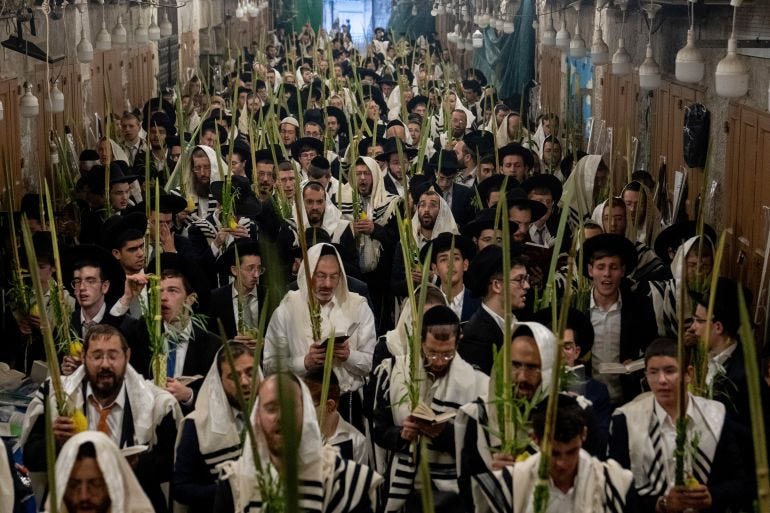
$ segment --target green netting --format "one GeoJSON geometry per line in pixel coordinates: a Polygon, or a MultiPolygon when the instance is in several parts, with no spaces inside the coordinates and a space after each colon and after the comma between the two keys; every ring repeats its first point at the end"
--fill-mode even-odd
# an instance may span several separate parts
{"type": "Polygon", "coordinates": [[[474,51],[474,67],[483,72],[491,84],[497,88],[501,98],[514,98],[524,94],[531,85],[535,75],[534,60],[536,37],[533,25],[535,18],[535,11],[533,0],[522,0],[520,8],[514,19],[514,33],[509,35],[502,34],[498,37],[494,29],[488,27],[484,32],[484,48],[474,51]]]}
{"type": "Polygon", "coordinates": [[[295,14],[290,21],[291,25],[296,32],[300,32],[305,23],[309,22],[311,27],[316,31],[322,26],[323,20],[323,2],[320,0],[293,0],[284,3],[284,14],[295,14]]]}
{"type": "Polygon", "coordinates": [[[415,39],[422,35],[427,37],[435,32],[435,18],[431,16],[430,11],[431,6],[429,2],[424,2],[417,5],[417,16],[412,14],[413,3],[401,1],[393,7],[388,25],[388,29],[394,33],[396,37],[403,35],[411,39],[415,39]]]}

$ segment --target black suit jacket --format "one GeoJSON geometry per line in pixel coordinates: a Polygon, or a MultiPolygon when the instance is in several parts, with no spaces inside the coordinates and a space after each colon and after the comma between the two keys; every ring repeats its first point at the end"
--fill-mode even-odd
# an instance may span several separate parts
{"type": "Polygon", "coordinates": [[[475,313],[471,316],[469,321],[463,327],[463,335],[458,346],[457,351],[464,360],[488,375],[490,374],[493,364],[493,346],[500,350],[503,340],[503,333],[493,318],[480,304],[475,313]]]}
{"type": "MultiPolygon", "coordinates": [[[[232,286],[233,285],[229,284],[213,290],[211,292],[208,330],[215,335],[219,334],[219,326],[218,321],[221,321],[227,338],[232,340],[238,333],[238,328],[233,309],[232,286]]],[[[265,294],[264,289],[257,287],[257,295],[260,311],[265,304],[265,294]]]]}
{"type": "MultiPolygon", "coordinates": [[[[636,360],[643,357],[647,347],[657,336],[657,325],[653,308],[649,297],[630,290],[629,282],[623,280],[620,290],[622,299],[620,341],[620,362],[628,360],[636,360]]],[[[638,371],[627,375],[621,375],[621,384],[623,391],[623,403],[628,402],[641,393],[644,389],[643,382],[644,378],[643,371],[638,371]]]]}
{"type": "Polygon", "coordinates": [[[451,210],[457,225],[462,226],[471,221],[475,218],[475,210],[472,203],[474,194],[472,189],[464,185],[455,182],[452,187],[452,201],[451,210]]]}
{"type": "Polygon", "coordinates": [[[385,189],[388,192],[395,195],[399,195],[399,193],[394,180],[390,173],[386,172],[383,178],[385,189]]]}
{"type": "Polygon", "coordinates": [[[482,300],[472,295],[469,290],[465,287],[464,292],[463,305],[460,322],[467,322],[476,312],[480,308],[482,300]]]}

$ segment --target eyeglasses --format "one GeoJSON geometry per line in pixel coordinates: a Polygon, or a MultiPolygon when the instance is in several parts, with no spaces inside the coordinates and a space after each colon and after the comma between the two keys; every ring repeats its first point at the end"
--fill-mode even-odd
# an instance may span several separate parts
{"type": "Polygon", "coordinates": [[[531,276],[528,274],[523,274],[525,275],[520,275],[511,279],[511,282],[516,282],[520,285],[525,282],[530,283],[531,276]]]}
{"type": "Polygon", "coordinates": [[[119,360],[122,354],[118,351],[109,351],[107,352],[96,352],[87,354],[86,357],[89,361],[96,362],[100,362],[106,359],[109,363],[113,363],[119,360]]]}
{"type": "Polygon", "coordinates": [[[93,288],[102,282],[102,280],[92,277],[82,279],[78,278],[71,280],[71,285],[73,289],[78,289],[81,285],[85,285],[89,288],[93,288]]]}
{"type": "Polygon", "coordinates": [[[73,479],[68,480],[66,487],[67,491],[71,493],[80,490],[82,486],[85,486],[88,494],[92,495],[101,490],[106,489],[106,481],[102,478],[95,478],[82,481],[81,480],[73,479]]]}
{"type": "Polygon", "coordinates": [[[241,270],[246,272],[247,273],[255,273],[255,272],[260,276],[261,276],[266,272],[266,268],[261,266],[241,266],[241,270]]]}
{"type": "Polygon", "coordinates": [[[522,372],[522,373],[531,375],[540,373],[541,369],[540,365],[536,364],[527,363],[516,361],[511,361],[511,368],[514,373],[522,372]]]}
{"type": "Polygon", "coordinates": [[[192,168],[193,173],[195,173],[197,174],[203,171],[207,171],[210,172],[211,170],[211,166],[209,165],[207,166],[197,166],[192,168]]]}
{"type": "Polygon", "coordinates": [[[426,359],[432,362],[440,361],[448,362],[452,360],[455,356],[455,352],[445,353],[424,352],[424,355],[426,359]]]}

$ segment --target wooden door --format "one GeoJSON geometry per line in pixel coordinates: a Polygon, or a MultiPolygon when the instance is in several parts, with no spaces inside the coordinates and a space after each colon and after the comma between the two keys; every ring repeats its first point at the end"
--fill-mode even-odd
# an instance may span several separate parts
{"type": "MultiPolygon", "coordinates": [[[[0,101],[2,101],[4,112],[3,119],[0,120],[0,131],[3,135],[0,139],[0,158],[4,161],[1,167],[7,165],[11,172],[11,176],[16,194],[16,209],[23,192],[21,173],[20,137],[19,112],[18,104],[19,98],[19,84],[16,78],[0,80],[0,101]]],[[[0,190],[5,191],[5,176],[0,184],[0,190]]]]}

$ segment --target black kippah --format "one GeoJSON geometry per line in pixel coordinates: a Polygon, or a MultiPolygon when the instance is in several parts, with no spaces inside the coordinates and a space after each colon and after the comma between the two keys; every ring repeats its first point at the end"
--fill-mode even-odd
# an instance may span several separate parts
{"type": "Polygon", "coordinates": [[[423,321],[423,329],[431,326],[448,325],[456,325],[460,323],[459,319],[455,313],[450,307],[442,305],[438,305],[431,308],[424,314],[423,321]]]}

